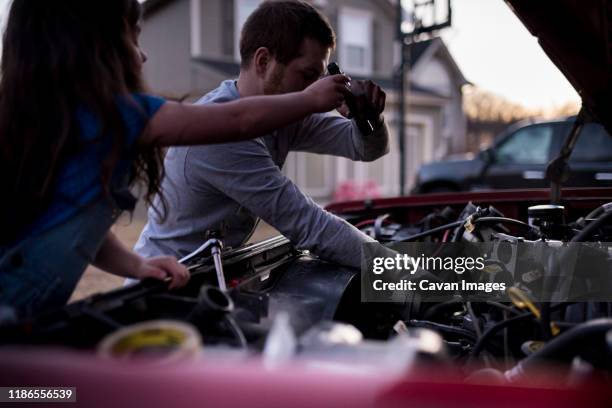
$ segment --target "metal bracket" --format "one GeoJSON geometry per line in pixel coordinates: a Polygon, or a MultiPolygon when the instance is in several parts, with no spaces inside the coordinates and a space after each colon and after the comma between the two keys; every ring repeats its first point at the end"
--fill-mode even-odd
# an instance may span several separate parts
{"type": "Polygon", "coordinates": [[[569,177],[570,171],[568,161],[575,146],[582,129],[585,123],[592,120],[591,116],[584,106],[583,106],[578,114],[571,130],[564,142],[561,150],[558,156],[549,163],[546,169],[546,176],[551,184],[551,204],[560,204],[561,200],[561,189],[562,183],[566,181],[569,177]]]}

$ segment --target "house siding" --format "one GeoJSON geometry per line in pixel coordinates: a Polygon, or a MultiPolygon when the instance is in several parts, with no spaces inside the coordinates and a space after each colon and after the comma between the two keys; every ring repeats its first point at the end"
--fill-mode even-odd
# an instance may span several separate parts
{"type": "Polygon", "coordinates": [[[149,86],[155,93],[171,97],[179,97],[191,91],[191,85],[190,74],[191,70],[190,31],[190,0],[176,0],[171,2],[158,12],[152,14],[143,25],[140,40],[141,46],[148,56],[148,60],[143,69],[146,81],[149,86]]]}
{"type": "Polygon", "coordinates": [[[202,36],[202,54],[208,57],[220,59],[228,58],[223,51],[223,41],[222,37],[223,31],[220,27],[219,21],[222,21],[222,3],[223,1],[227,2],[229,0],[207,0],[202,2],[201,12],[202,36]]]}
{"type": "MultiPolygon", "coordinates": [[[[372,43],[375,48],[372,54],[374,58],[373,63],[373,72],[372,76],[376,78],[390,78],[393,74],[393,43],[395,36],[394,25],[389,22],[388,18],[377,5],[376,2],[365,0],[338,0],[328,2],[328,6],[320,9],[328,18],[337,34],[339,32],[338,19],[340,12],[343,7],[368,11],[372,13],[373,23],[373,34],[372,43]]],[[[338,49],[332,55],[333,60],[338,58],[338,49]]],[[[342,39],[338,39],[338,44],[341,40],[342,39]]],[[[339,61],[341,65],[343,61],[339,61]]]]}

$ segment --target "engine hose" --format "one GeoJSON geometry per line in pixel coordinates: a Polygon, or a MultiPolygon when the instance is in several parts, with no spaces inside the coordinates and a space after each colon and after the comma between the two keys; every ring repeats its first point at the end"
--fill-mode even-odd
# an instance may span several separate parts
{"type": "Polygon", "coordinates": [[[465,220],[462,220],[455,230],[451,239],[451,242],[460,242],[460,241],[464,234],[465,230],[465,220]]]}
{"type": "Polygon", "coordinates": [[[237,323],[234,318],[228,315],[224,315],[224,319],[227,324],[230,331],[234,337],[239,346],[246,349],[248,345],[245,335],[241,328],[237,323]]]}
{"type": "Polygon", "coordinates": [[[401,242],[407,242],[430,236],[435,234],[439,232],[443,232],[457,227],[463,224],[465,221],[458,221],[448,224],[428,230],[411,236],[402,240],[401,242]]]}
{"type": "Polygon", "coordinates": [[[374,231],[375,237],[373,237],[377,240],[381,240],[382,236],[383,236],[382,231],[383,224],[387,221],[390,216],[390,214],[385,214],[376,218],[375,222],[374,223],[374,231]]]}
{"type": "Polygon", "coordinates": [[[585,217],[585,219],[593,219],[599,217],[604,211],[608,212],[612,210],[612,201],[611,203],[607,203],[602,205],[594,210],[585,217]]]}
{"type": "Polygon", "coordinates": [[[520,314],[520,312],[516,309],[510,306],[508,306],[502,303],[493,301],[485,301],[485,304],[489,305],[502,310],[513,314],[514,315],[520,314]]]}
{"type": "MultiPolygon", "coordinates": [[[[508,224],[517,226],[522,227],[537,234],[537,235],[541,235],[539,231],[533,227],[521,221],[505,217],[482,216],[480,217],[472,217],[471,222],[473,225],[484,224],[508,224]]],[[[452,240],[454,242],[459,242],[463,236],[466,228],[465,225],[470,219],[471,216],[462,221],[458,229],[456,230],[452,240]]]]}
{"type": "Polygon", "coordinates": [[[542,333],[543,340],[548,341],[553,337],[553,332],[551,328],[551,319],[550,302],[542,302],[540,305],[540,325],[542,333]]]}
{"type": "MultiPolygon", "coordinates": [[[[499,331],[514,323],[529,319],[535,317],[531,312],[527,312],[522,314],[518,315],[500,322],[495,325],[488,328],[478,340],[474,346],[471,352],[471,358],[476,358],[485,346],[487,341],[494,335],[499,331]]],[[[550,312],[552,312],[568,306],[568,305],[572,303],[560,303],[550,307],[550,312]]]]}
{"type": "MultiPolygon", "coordinates": [[[[401,242],[408,242],[433,235],[439,232],[443,232],[454,228],[461,227],[461,233],[463,230],[463,226],[467,220],[460,220],[452,223],[431,229],[411,236],[402,240],[401,242]]],[[[474,224],[493,223],[503,223],[510,224],[526,228],[532,231],[537,231],[529,225],[518,220],[502,217],[482,217],[480,218],[476,218],[473,222],[474,224]]],[[[459,233],[453,239],[459,239],[463,234],[459,233]]]]}
{"type": "Polygon", "coordinates": [[[517,226],[522,227],[539,235],[539,231],[535,228],[521,221],[509,218],[503,217],[480,217],[482,218],[477,218],[472,222],[475,224],[489,223],[496,224],[508,224],[517,226]]]}
{"type": "Polygon", "coordinates": [[[408,325],[415,327],[427,328],[444,333],[458,335],[467,338],[472,341],[478,340],[476,334],[468,330],[457,327],[442,324],[433,322],[418,320],[410,320],[408,325]]]}
{"type": "Polygon", "coordinates": [[[514,323],[532,318],[533,318],[533,314],[530,312],[528,312],[523,314],[507,319],[493,326],[486,330],[483,334],[478,340],[474,346],[471,352],[471,358],[477,357],[484,348],[488,340],[495,334],[499,331],[514,323]]]}
{"type": "Polygon", "coordinates": [[[438,313],[447,309],[462,305],[463,301],[462,299],[451,299],[446,301],[435,304],[426,310],[423,316],[423,320],[429,321],[430,320],[434,320],[438,313]]]}
{"type": "Polygon", "coordinates": [[[594,221],[589,224],[582,230],[576,235],[572,238],[570,242],[584,242],[584,240],[588,238],[601,226],[605,224],[605,222],[609,220],[612,215],[612,210],[607,210],[594,221]]]}
{"type": "Polygon", "coordinates": [[[227,294],[216,287],[205,285],[201,288],[198,298],[197,304],[187,317],[187,320],[197,325],[198,321],[204,321],[213,319],[219,319],[227,314],[232,312],[234,308],[233,301],[227,294]]]}
{"type": "Polygon", "coordinates": [[[506,378],[510,381],[514,381],[523,377],[542,363],[548,361],[554,361],[569,362],[576,356],[585,352],[591,352],[599,356],[606,355],[607,351],[606,335],[612,328],[612,319],[596,319],[578,325],[553,339],[539,350],[524,359],[511,369],[505,372],[506,378]]]}

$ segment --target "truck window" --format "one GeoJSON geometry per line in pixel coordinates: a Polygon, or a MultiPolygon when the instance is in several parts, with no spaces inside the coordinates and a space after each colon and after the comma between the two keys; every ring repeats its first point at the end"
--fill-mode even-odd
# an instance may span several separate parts
{"type": "Polygon", "coordinates": [[[526,127],[518,130],[501,143],[496,149],[496,161],[500,163],[533,164],[544,164],[548,162],[549,158],[549,154],[553,137],[553,127],[546,125],[537,125],[526,127]]]}
{"type": "Polygon", "coordinates": [[[570,157],[570,162],[606,162],[612,160],[612,138],[600,124],[590,123],[585,125],[577,141],[571,156],[570,157]]]}

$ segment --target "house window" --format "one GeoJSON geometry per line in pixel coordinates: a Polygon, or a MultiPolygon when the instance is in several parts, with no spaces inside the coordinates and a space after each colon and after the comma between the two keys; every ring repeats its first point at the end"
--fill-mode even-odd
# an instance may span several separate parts
{"type": "Polygon", "coordinates": [[[258,7],[262,0],[235,0],[235,5],[234,10],[235,14],[234,23],[235,21],[234,28],[235,28],[234,35],[234,44],[235,56],[236,60],[240,61],[240,34],[243,26],[250,14],[258,7]]]}
{"type": "Polygon", "coordinates": [[[341,8],[339,15],[339,36],[340,46],[339,53],[340,61],[344,70],[348,73],[363,75],[371,75],[373,66],[372,55],[373,57],[372,42],[373,18],[370,12],[363,10],[348,8],[341,8]]]}

